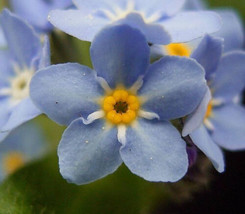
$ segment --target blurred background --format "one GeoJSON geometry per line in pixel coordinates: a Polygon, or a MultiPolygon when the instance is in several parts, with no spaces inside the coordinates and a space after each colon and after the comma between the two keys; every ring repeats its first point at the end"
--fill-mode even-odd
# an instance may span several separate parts
{"type": "MultiPolygon", "coordinates": [[[[58,161],[56,153],[56,149],[64,128],[57,125],[44,116],[41,116],[33,121],[40,126],[44,135],[51,146],[49,154],[43,158],[30,164],[19,170],[3,182],[0,187],[0,214],[42,214],[46,213],[69,214],[158,214],[182,214],[207,213],[211,214],[228,213],[241,214],[245,213],[244,209],[245,191],[245,152],[225,152],[226,156],[226,171],[220,174],[215,171],[208,160],[200,155],[198,162],[198,167],[192,169],[189,174],[181,181],[175,184],[159,183],[151,183],[144,180],[131,173],[123,164],[115,173],[91,184],[80,186],[69,184],[61,177],[58,167],[58,161]]],[[[89,43],[83,42],[57,31],[51,34],[52,62],[57,63],[71,61],[78,62],[86,65],[91,66],[89,59],[89,43]]],[[[208,0],[209,8],[226,7],[236,9],[245,24],[245,0],[208,0]]],[[[9,3],[8,1],[0,0],[0,9],[9,3]]],[[[33,137],[31,140],[38,140],[33,137]]]]}

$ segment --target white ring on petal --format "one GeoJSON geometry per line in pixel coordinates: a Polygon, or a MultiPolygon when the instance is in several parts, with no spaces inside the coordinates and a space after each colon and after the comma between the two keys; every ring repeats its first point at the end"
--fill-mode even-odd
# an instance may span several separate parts
{"type": "Polygon", "coordinates": [[[127,130],[125,125],[118,125],[118,135],[117,133],[118,141],[123,145],[127,144],[126,143],[126,130],[127,130]]]}
{"type": "Polygon", "coordinates": [[[210,120],[206,118],[205,120],[204,118],[204,122],[203,122],[207,129],[211,131],[213,131],[215,129],[213,125],[210,120]]]}
{"type": "Polygon", "coordinates": [[[99,83],[106,93],[112,93],[112,90],[105,79],[101,77],[97,77],[97,79],[98,83],[99,83]]]}
{"type": "Polygon", "coordinates": [[[105,115],[104,111],[101,110],[99,111],[94,112],[89,115],[88,115],[87,119],[82,118],[83,123],[86,125],[90,124],[96,120],[101,118],[105,116],[105,115]]]}
{"type": "Polygon", "coordinates": [[[129,90],[130,91],[133,93],[137,93],[138,90],[142,87],[143,83],[143,76],[140,76],[136,81],[131,87],[129,90]]]}
{"type": "Polygon", "coordinates": [[[138,116],[139,116],[146,119],[151,120],[156,119],[160,120],[160,119],[159,115],[153,112],[149,112],[141,110],[138,112],[138,116]]]}

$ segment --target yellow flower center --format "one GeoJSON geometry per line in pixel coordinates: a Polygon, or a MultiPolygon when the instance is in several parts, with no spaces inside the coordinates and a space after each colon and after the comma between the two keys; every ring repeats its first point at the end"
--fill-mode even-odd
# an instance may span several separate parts
{"type": "Polygon", "coordinates": [[[213,107],[212,102],[210,101],[207,107],[206,116],[205,114],[205,119],[210,117],[212,115],[212,111],[213,107]]]}
{"type": "Polygon", "coordinates": [[[103,103],[103,109],[105,112],[107,121],[108,120],[114,124],[128,124],[132,122],[136,118],[140,105],[139,100],[136,96],[129,93],[128,91],[124,90],[116,90],[110,95],[105,97],[103,103]]]}
{"type": "Polygon", "coordinates": [[[189,57],[191,54],[191,49],[187,44],[181,43],[174,43],[167,45],[166,48],[168,55],[177,56],[189,57]]]}
{"type": "Polygon", "coordinates": [[[14,172],[18,169],[23,166],[25,162],[23,154],[22,154],[18,152],[12,152],[8,154],[3,158],[3,165],[4,171],[8,174],[10,174],[14,172]]]}

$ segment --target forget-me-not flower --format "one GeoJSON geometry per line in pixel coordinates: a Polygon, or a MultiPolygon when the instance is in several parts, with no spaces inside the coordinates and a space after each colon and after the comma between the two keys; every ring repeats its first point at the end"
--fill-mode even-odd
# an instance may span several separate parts
{"type": "MultiPolygon", "coordinates": [[[[225,52],[233,50],[242,49],[244,44],[244,31],[243,24],[239,15],[235,10],[226,8],[228,9],[218,9],[212,10],[215,12],[219,14],[222,19],[222,24],[223,22],[221,29],[217,32],[212,35],[219,37],[220,37],[224,39],[224,50],[225,52]]],[[[206,10],[207,6],[203,0],[187,0],[186,3],[185,7],[182,9],[187,10],[206,10]]]]}
{"type": "Polygon", "coordinates": [[[47,32],[52,30],[53,26],[49,23],[47,18],[50,11],[54,9],[64,9],[70,7],[72,4],[72,0],[10,0],[10,4],[14,12],[15,13],[19,16],[26,20],[34,27],[36,31],[41,32],[47,32]]]}
{"type": "Polygon", "coordinates": [[[36,108],[29,97],[29,84],[32,77],[37,69],[44,67],[49,64],[49,43],[46,37],[43,45],[39,37],[28,24],[7,10],[3,10],[0,16],[0,20],[7,44],[7,49],[1,50],[0,53],[0,127],[0,141],[13,129],[25,122],[37,116],[41,113],[38,108],[36,108]]]}
{"type": "MultiPolygon", "coordinates": [[[[224,38],[224,53],[229,51],[242,49],[244,44],[244,31],[242,22],[237,12],[231,9],[216,9],[215,12],[219,14],[222,19],[223,24],[220,30],[212,35],[217,37],[224,38]]],[[[193,52],[198,46],[202,38],[200,38],[189,42],[181,43],[174,43],[167,45],[151,45],[151,54],[153,59],[161,57],[165,55],[170,55],[185,56],[190,57],[193,52]]],[[[187,0],[183,10],[205,10],[207,7],[202,0],[187,0]]]]}
{"type": "Polygon", "coordinates": [[[181,117],[191,113],[200,102],[206,91],[206,83],[203,69],[194,60],[177,57],[166,57],[150,66],[149,61],[150,50],[146,39],[140,31],[125,25],[105,27],[95,38],[91,47],[91,54],[94,70],[82,65],[71,63],[55,65],[40,70],[33,78],[31,82],[31,97],[36,105],[53,120],[60,124],[69,126],[64,133],[58,149],[60,171],[63,177],[69,181],[78,184],[89,183],[112,173],[124,162],[131,171],[149,181],[175,182],[185,175],[188,167],[188,160],[186,150],[186,145],[177,129],[168,122],[168,120],[181,117]]]}
{"type": "Polygon", "coordinates": [[[224,161],[221,147],[228,150],[241,150],[245,149],[245,108],[234,102],[235,98],[240,95],[245,86],[245,52],[241,51],[232,51],[222,55],[222,40],[210,36],[206,36],[192,55],[205,69],[206,73],[206,79],[209,85],[209,89],[197,109],[187,118],[183,131],[183,136],[190,134],[191,137],[196,146],[206,154],[213,163],[216,169],[220,172],[224,171],[224,161]]]}
{"type": "Polygon", "coordinates": [[[50,12],[49,19],[52,24],[65,32],[82,40],[92,41],[96,33],[105,26],[112,23],[119,24],[127,24],[140,30],[147,38],[148,42],[155,44],[168,44],[171,42],[185,42],[200,37],[206,33],[212,33],[218,31],[221,25],[221,19],[216,13],[208,11],[179,12],[185,3],[185,0],[116,0],[118,1],[110,0],[74,0],[74,4],[77,6],[78,10],[55,10],[50,12]]]}
{"type": "Polygon", "coordinates": [[[39,126],[33,122],[29,122],[19,127],[10,134],[0,145],[0,182],[8,176],[28,163],[41,157],[48,151],[48,147],[39,126]]]}
{"type": "MultiPolygon", "coordinates": [[[[223,24],[221,29],[217,32],[212,35],[218,37],[225,39],[224,40],[224,52],[226,52],[234,50],[238,50],[243,48],[244,40],[244,29],[243,29],[241,21],[236,13],[232,10],[225,9],[227,10],[216,10],[216,11],[222,18],[223,24]]],[[[157,58],[161,57],[165,55],[171,55],[191,57],[191,56],[194,51],[198,46],[202,39],[202,38],[188,42],[184,43],[172,43],[168,45],[152,45],[151,48],[151,54],[153,58],[157,58]]]]}

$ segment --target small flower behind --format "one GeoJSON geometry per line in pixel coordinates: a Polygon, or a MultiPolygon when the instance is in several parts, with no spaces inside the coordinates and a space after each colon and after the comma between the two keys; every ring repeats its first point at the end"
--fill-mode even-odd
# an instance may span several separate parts
{"type": "Polygon", "coordinates": [[[42,157],[48,150],[48,146],[43,136],[39,126],[33,122],[29,122],[19,127],[10,134],[0,145],[0,182],[4,180],[5,178],[21,168],[28,163],[32,161],[42,157]]]}
{"type": "Polygon", "coordinates": [[[202,101],[196,110],[191,115],[187,117],[183,131],[183,136],[190,134],[193,141],[198,148],[203,151],[212,162],[216,169],[220,172],[224,172],[224,160],[221,148],[234,151],[237,150],[245,150],[245,108],[235,101],[238,95],[239,97],[245,87],[245,51],[232,51],[222,54],[222,49],[223,43],[221,39],[210,36],[205,36],[197,48],[192,55],[204,68],[206,72],[206,78],[209,87],[202,101]]]}
{"type": "Polygon", "coordinates": [[[48,14],[51,10],[58,9],[65,9],[71,6],[72,4],[72,0],[37,0],[33,1],[27,0],[10,0],[10,5],[14,12],[16,14],[26,20],[34,27],[37,32],[43,33],[51,31],[54,27],[47,21],[48,14]]]}
{"type": "Polygon", "coordinates": [[[190,114],[200,102],[206,91],[206,83],[203,70],[194,60],[177,57],[166,57],[150,66],[149,60],[150,50],[146,39],[139,30],[130,27],[126,25],[105,27],[95,38],[91,47],[91,57],[95,71],[87,67],[73,63],[54,65],[40,70],[33,78],[31,82],[31,96],[35,104],[52,119],[60,124],[68,126],[62,137],[58,150],[60,171],[63,177],[70,182],[78,184],[86,184],[101,178],[113,172],[124,162],[131,171],[149,181],[173,182],[182,178],[186,173],[188,166],[188,160],[185,143],[177,130],[168,120],[175,119],[190,114]]]}
{"type": "Polygon", "coordinates": [[[92,41],[97,32],[108,24],[127,24],[140,30],[146,37],[149,42],[155,44],[165,44],[182,42],[186,42],[202,36],[206,33],[212,33],[218,31],[221,26],[221,22],[220,18],[216,13],[208,11],[184,12],[179,12],[185,3],[185,0],[115,0],[117,1],[109,0],[74,0],[74,4],[77,6],[78,10],[55,10],[50,12],[49,19],[52,24],[65,32],[82,40],[92,41]]]}
{"type": "Polygon", "coordinates": [[[0,16],[0,21],[7,47],[0,51],[0,68],[1,66],[0,75],[0,141],[4,139],[13,129],[25,122],[37,116],[41,113],[34,105],[29,97],[29,86],[31,78],[38,69],[49,65],[49,43],[48,38],[44,38],[44,43],[42,44],[39,37],[35,33],[31,27],[21,19],[5,9],[0,16]]]}

